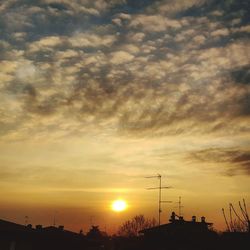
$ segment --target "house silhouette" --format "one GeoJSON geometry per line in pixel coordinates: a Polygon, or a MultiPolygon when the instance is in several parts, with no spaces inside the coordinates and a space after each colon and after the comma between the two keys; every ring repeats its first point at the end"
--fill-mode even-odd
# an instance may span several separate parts
{"type": "Polygon", "coordinates": [[[62,225],[57,227],[53,226],[43,227],[42,225],[38,225],[33,228],[31,224],[26,226],[0,219],[0,250],[72,250],[70,249],[79,250],[99,250],[103,244],[103,240],[98,240],[98,234],[94,239],[87,236],[83,235],[82,230],[78,233],[67,230],[66,231],[62,225]]]}
{"type": "Polygon", "coordinates": [[[163,246],[170,247],[167,249],[212,249],[210,243],[214,242],[217,238],[217,234],[212,230],[213,223],[207,222],[205,221],[205,217],[201,217],[200,221],[196,221],[196,216],[193,216],[191,220],[187,221],[181,216],[176,215],[175,212],[172,212],[169,223],[145,229],[139,232],[144,236],[146,245],[144,249],[154,249],[153,246],[157,249],[164,249],[163,246]]]}

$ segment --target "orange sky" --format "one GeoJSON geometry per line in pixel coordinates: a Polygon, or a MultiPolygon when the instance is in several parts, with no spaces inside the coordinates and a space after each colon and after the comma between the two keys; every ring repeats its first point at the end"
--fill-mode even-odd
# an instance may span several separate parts
{"type": "Polygon", "coordinates": [[[173,204],[163,204],[162,222],[166,223],[172,210],[178,211],[177,205],[178,197],[182,197],[184,218],[191,219],[191,215],[204,216],[220,230],[225,228],[221,208],[227,208],[230,201],[237,206],[238,201],[244,198],[250,208],[250,127],[249,110],[250,104],[249,67],[250,63],[249,14],[246,10],[247,1],[231,1],[191,0],[179,1],[165,0],[159,1],[83,0],[79,1],[61,0],[42,0],[36,3],[26,1],[8,0],[0,4],[0,207],[0,218],[23,223],[27,214],[31,224],[51,225],[56,213],[56,224],[63,224],[66,228],[77,231],[83,228],[85,233],[93,222],[109,232],[114,232],[123,221],[139,214],[157,218],[157,191],[150,191],[145,188],[159,185],[157,180],[143,177],[161,173],[163,184],[174,187],[163,191],[163,199],[172,200],[173,204]],[[118,214],[110,209],[111,201],[123,197],[128,203],[128,210],[118,214]]]}
{"type": "MultiPolygon", "coordinates": [[[[216,228],[220,229],[224,227],[221,207],[227,208],[229,202],[236,203],[243,198],[249,201],[249,177],[245,175],[238,175],[233,177],[221,174],[218,165],[223,169],[226,164],[196,163],[182,160],[185,154],[180,152],[179,146],[184,147],[186,152],[190,146],[185,140],[171,142],[171,138],[157,139],[144,139],[134,140],[109,137],[104,140],[96,140],[80,138],[60,141],[12,142],[1,145],[1,161],[4,165],[12,166],[2,170],[1,193],[1,213],[3,218],[23,223],[26,214],[30,217],[29,221],[33,224],[40,224],[51,225],[56,210],[57,224],[64,224],[67,228],[77,231],[82,227],[86,231],[92,222],[112,231],[125,220],[137,214],[144,214],[149,217],[158,217],[157,209],[158,194],[157,190],[146,190],[146,188],[158,186],[158,179],[147,179],[143,177],[161,172],[163,185],[169,185],[174,188],[163,191],[162,198],[166,200],[178,201],[178,197],[182,195],[183,214],[186,219],[190,219],[193,214],[199,217],[206,216],[208,220],[214,222],[216,228]],[[128,209],[118,215],[110,209],[111,202],[119,197],[125,199],[129,205],[128,209]],[[163,159],[157,154],[151,153],[160,149],[165,143],[166,139],[171,147],[168,158],[163,159]]],[[[163,204],[162,223],[167,221],[172,210],[178,211],[177,203],[163,204]]]]}

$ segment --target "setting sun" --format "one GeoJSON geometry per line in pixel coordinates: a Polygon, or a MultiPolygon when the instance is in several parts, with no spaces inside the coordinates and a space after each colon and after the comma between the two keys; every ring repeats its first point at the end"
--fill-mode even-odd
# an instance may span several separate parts
{"type": "Polygon", "coordinates": [[[116,212],[120,212],[126,210],[127,206],[127,205],[126,201],[122,200],[115,200],[114,202],[113,200],[112,206],[112,210],[116,212]]]}

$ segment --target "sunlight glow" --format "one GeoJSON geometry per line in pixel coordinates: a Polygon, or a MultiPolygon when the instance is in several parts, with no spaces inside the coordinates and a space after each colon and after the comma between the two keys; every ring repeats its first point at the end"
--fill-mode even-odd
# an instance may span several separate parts
{"type": "Polygon", "coordinates": [[[116,212],[121,212],[125,210],[126,210],[127,206],[127,205],[126,201],[119,199],[120,200],[115,200],[112,204],[112,210],[116,212]]]}

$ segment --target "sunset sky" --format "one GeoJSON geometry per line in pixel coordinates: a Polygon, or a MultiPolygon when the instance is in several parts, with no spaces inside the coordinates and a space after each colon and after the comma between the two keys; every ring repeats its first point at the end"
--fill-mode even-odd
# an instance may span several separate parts
{"type": "Polygon", "coordinates": [[[137,214],[143,214],[149,217],[157,217],[157,190],[145,190],[158,185],[157,179],[144,179],[149,175],[162,174],[163,184],[174,187],[163,191],[163,200],[173,200],[172,204],[163,204],[162,222],[166,223],[172,210],[178,211],[177,205],[178,197],[182,197],[184,219],[191,219],[191,215],[204,216],[220,230],[225,228],[221,208],[245,198],[250,210],[250,4],[248,0],[97,0],[0,0],[0,203],[0,218],[21,223],[25,223],[25,215],[29,216],[29,223],[51,225],[56,214],[56,224],[63,224],[67,229],[78,231],[83,228],[85,233],[91,224],[98,224],[104,230],[114,232],[123,221],[137,214]],[[126,211],[118,213],[111,210],[111,202],[116,199],[125,199],[129,205],[126,211]]]}

